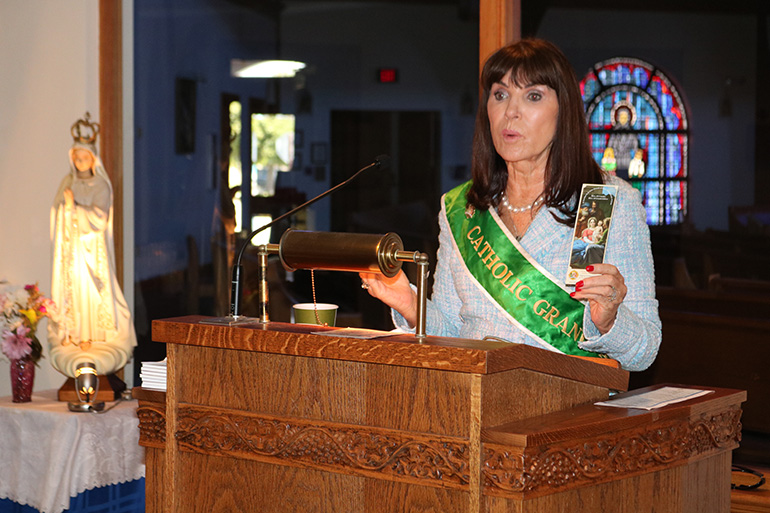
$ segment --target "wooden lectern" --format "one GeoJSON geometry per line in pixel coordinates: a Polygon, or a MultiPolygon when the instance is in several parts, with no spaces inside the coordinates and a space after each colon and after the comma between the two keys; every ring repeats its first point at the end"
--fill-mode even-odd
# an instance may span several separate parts
{"type": "Polygon", "coordinates": [[[137,389],[140,442],[146,449],[147,513],[244,512],[492,512],[729,512],[731,452],[740,441],[740,404],[746,399],[743,390],[717,389],[708,395],[652,411],[599,407],[592,404],[628,387],[627,371],[527,346],[499,342],[428,337],[421,342],[406,334],[373,339],[348,338],[324,327],[275,323],[221,326],[200,323],[202,316],[153,321],[153,340],[168,343],[168,392],[137,389]]]}

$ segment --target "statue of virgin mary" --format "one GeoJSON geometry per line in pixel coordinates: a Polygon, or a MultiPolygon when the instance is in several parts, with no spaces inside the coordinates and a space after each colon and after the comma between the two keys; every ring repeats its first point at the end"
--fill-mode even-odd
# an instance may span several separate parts
{"type": "Polygon", "coordinates": [[[49,357],[54,368],[68,377],[74,377],[78,363],[94,361],[98,375],[109,375],[124,367],[132,356],[136,338],[130,312],[117,280],[115,265],[113,234],[113,196],[112,185],[95,148],[99,125],[91,122],[88,112],[86,118],[75,123],[72,128],[74,143],[69,152],[69,172],[61,182],[51,210],[51,235],[53,247],[53,258],[51,294],[57,308],[48,325],[49,357]]]}

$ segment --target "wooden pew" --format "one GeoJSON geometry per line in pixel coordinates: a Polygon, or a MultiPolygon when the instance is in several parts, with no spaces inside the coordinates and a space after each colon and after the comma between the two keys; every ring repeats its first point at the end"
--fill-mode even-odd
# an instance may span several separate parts
{"type": "Polygon", "coordinates": [[[765,320],[770,319],[770,294],[748,294],[742,291],[737,293],[734,289],[713,290],[681,289],[670,287],[658,287],[656,293],[660,310],[670,312],[683,312],[707,315],[726,316],[744,319],[765,320]]]}
{"type": "Polygon", "coordinates": [[[770,298],[711,291],[687,290],[659,287],[657,292],[663,332],[662,344],[656,360],[648,370],[630,375],[630,389],[665,382],[674,382],[743,389],[747,391],[749,397],[744,405],[743,429],[770,435],[770,370],[768,366],[770,360],[770,298]]]}

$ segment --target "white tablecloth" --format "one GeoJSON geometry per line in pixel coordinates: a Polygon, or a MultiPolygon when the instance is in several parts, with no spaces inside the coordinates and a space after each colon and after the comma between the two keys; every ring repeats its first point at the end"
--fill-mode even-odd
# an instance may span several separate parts
{"type": "MultiPolygon", "coordinates": [[[[66,402],[58,402],[56,389],[33,393],[31,403],[13,404],[11,396],[0,398],[0,497],[31,506],[44,513],[60,513],[70,505],[70,498],[90,489],[136,480],[145,476],[144,449],[138,445],[139,435],[136,401],[125,401],[103,414],[69,412],[66,402]]],[[[114,403],[106,403],[107,408],[114,403]]]]}

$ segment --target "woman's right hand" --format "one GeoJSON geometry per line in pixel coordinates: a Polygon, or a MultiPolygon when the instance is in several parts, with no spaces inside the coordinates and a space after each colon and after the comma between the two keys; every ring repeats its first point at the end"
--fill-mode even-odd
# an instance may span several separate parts
{"type": "Polygon", "coordinates": [[[417,296],[403,271],[399,271],[397,275],[391,278],[385,276],[381,274],[369,273],[358,273],[362,281],[362,286],[367,289],[370,295],[380,300],[388,306],[394,309],[402,315],[411,327],[415,326],[417,321],[417,296]]]}

